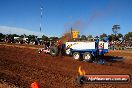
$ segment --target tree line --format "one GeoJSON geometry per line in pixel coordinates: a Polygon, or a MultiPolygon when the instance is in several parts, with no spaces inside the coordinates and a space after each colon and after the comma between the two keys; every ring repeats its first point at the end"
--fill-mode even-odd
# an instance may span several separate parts
{"type": "MultiPolygon", "coordinates": [[[[98,36],[86,35],[88,36],[84,35],[81,35],[79,38],[79,40],[89,40],[90,41],[95,38],[100,38],[98,39],[103,40],[104,37],[108,37],[109,42],[114,41],[126,41],[131,42],[132,40],[132,32],[128,32],[128,33],[124,35],[120,33],[118,33],[119,29],[120,29],[120,25],[113,25],[112,30],[113,34],[107,35],[106,33],[102,33],[102,34],[98,36]]],[[[30,35],[22,34],[24,35],[10,34],[4,34],[0,33],[0,40],[6,38],[8,38],[13,39],[14,37],[27,38],[29,39],[27,40],[33,40],[40,39],[46,41],[52,40],[56,40],[61,38],[63,37],[58,38],[60,37],[49,37],[45,35],[44,35],[40,38],[36,38],[38,37],[34,35],[30,35]]]]}
{"type": "Polygon", "coordinates": [[[41,36],[43,37],[38,38],[38,36],[34,35],[30,35],[22,34],[24,35],[11,34],[4,34],[0,33],[0,40],[2,40],[6,38],[12,39],[13,41],[14,37],[19,37],[20,39],[24,38],[28,38],[28,40],[31,40],[35,41],[36,39],[48,41],[49,40],[56,40],[60,38],[56,37],[49,37],[45,35],[41,36]]]}
{"type": "MultiPolygon", "coordinates": [[[[95,36],[89,35],[85,36],[87,35],[82,35],[78,38],[81,40],[86,40],[94,38],[100,38],[98,39],[103,40],[104,37],[108,37],[108,39],[110,42],[113,41],[125,41],[123,40],[128,41],[132,41],[132,32],[128,32],[128,33],[124,35],[120,33],[115,34],[117,35],[113,34],[108,35],[105,33],[104,33],[99,36],[95,36]]],[[[4,34],[0,33],[0,39],[2,39],[7,38],[5,37],[12,38],[13,40],[14,37],[27,38],[30,40],[34,40],[38,37],[34,35],[30,35],[22,34],[24,35],[10,34],[4,34]]],[[[60,38],[58,37],[49,37],[45,35],[44,35],[40,38],[43,40],[55,40],[60,38]]]]}
{"type": "MultiPolygon", "coordinates": [[[[112,30],[113,34],[108,35],[105,33],[104,33],[99,36],[95,36],[95,38],[99,38],[101,40],[103,40],[104,37],[108,37],[109,42],[114,41],[130,41],[131,43],[132,39],[132,32],[128,32],[128,33],[124,35],[120,33],[118,33],[119,29],[121,28],[120,25],[115,25],[117,24],[113,25],[112,30]]],[[[94,38],[92,35],[87,35],[89,36],[82,35],[80,39],[84,40],[88,39],[92,38],[90,39],[94,38]]]]}
{"type": "Polygon", "coordinates": [[[128,33],[124,35],[120,33],[116,34],[117,35],[113,34],[107,35],[108,34],[104,33],[99,36],[95,36],[95,37],[91,35],[85,36],[87,35],[81,35],[80,38],[82,40],[86,40],[96,38],[100,38],[98,39],[103,40],[104,37],[108,37],[108,39],[110,42],[113,41],[132,41],[132,32],[128,32],[128,33]]]}

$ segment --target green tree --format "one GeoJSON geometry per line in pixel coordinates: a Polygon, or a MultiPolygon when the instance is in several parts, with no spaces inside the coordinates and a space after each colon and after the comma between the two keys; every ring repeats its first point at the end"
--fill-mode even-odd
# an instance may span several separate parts
{"type": "Polygon", "coordinates": [[[108,37],[109,41],[116,41],[117,39],[117,37],[113,34],[109,35],[109,39],[108,37]]]}
{"type": "Polygon", "coordinates": [[[113,39],[114,41],[119,40],[117,36],[119,29],[120,29],[120,25],[113,25],[112,30],[114,34],[113,39]]]}
{"type": "Polygon", "coordinates": [[[81,40],[87,40],[87,37],[84,35],[82,35],[81,38],[81,40]]]}
{"type": "MultiPolygon", "coordinates": [[[[35,40],[37,36],[33,35],[29,35],[28,38],[28,40],[35,40]]],[[[24,39],[24,34],[23,37],[24,39]]]]}
{"type": "Polygon", "coordinates": [[[94,37],[97,39],[100,37],[96,36],[94,37]]]}
{"type": "Polygon", "coordinates": [[[42,40],[46,41],[50,39],[46,36],[44,34],[42,37],[42,40]]]}
{"type": "Polygon", "coordinates": [[[23,33],[24,37],[28,37],[25,33],[24,35],[23,33]]]}
{"type": "Polygon", "coordinates": [[[30,36],[34,36],[36,35],[32,35],[26,36],[28,35],[24,34],[19,36],[22,38],[24,38],[25,36],[25,38],[30,36]]]}
{"type": "Polygon", "coordinates": [[[92,35],[88,35],[87,38],[93,38],[93,36],[92,35]]]}
{"type": "Polygon", "coordinates": [[[103,40],[104,37],[107,37],[107,34],[104,33],[100,35],[100,39],[103,40]]]}
{"type": "Polygon", "coordinates": [[[110,35],[108,35],[108,39],[110,43],[112,40],[112,36],[110,35]]]}
{"type": "Polygon", "coordinates": [[[55,41],[59,39],[58,37],[51,37],[48,39],[55,41]]]}
{"type": "Polygon", "coordinates": [[[4,37],[7,36],[1,33],[0,34],[0,39],[6,38],[4,37]]]}
{"type": "Polygon", "coordinates": [[[123,35],[120,33],[119,32],[117,36],[118,40],[122,40],[123,39],[123,35]]]}
{"type": "Polygon", "coordinates": [[[20,38],[24,38],[24,35],[20,35],[20,38]]]}
{"type": "Polygon", "coordinates": [[[15,37],[19,37],[19,35],[15,34],[10,35],[14,38],[15,37]]]}
{"type": "Polygon", "coordinates": [[[113,25],[112,30],[115,35],[116,36],[120,28],[120,25],[113,25]]]}
{"type": "Polygon", "coordinates": [[[124,37],[125,40],[128,41],[132,41],[132,32],[128,32],[124,37]]]}
{"type": "Polygon", "coordinates": [[[87,37],[88,41],[93,41],[93,36],[92,35],[88,35],[87,37]]]}

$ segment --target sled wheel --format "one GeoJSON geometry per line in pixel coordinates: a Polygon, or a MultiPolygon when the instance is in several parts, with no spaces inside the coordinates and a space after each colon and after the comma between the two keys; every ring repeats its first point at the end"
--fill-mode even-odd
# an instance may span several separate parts
{"type": "Polygon", "coordinates": [[[73,54],[73,58],[77,60],[81,59],[80,58],[80,53],[78,52],[74,52],[73,54]]]}
{"type": "Polygon", "coordinates": [[[83,60],[88,62],[92,62],[93,60],[91,53],[87,52],[86,51],[83,55],[83,60]]]}

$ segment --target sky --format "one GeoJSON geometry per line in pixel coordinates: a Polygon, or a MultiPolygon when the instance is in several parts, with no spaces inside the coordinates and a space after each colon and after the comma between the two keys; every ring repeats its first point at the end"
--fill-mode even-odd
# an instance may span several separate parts
{"type": "Polygon", "coordinates": [[[0,0],[0,33],[11,34],[15,33],[18,34],[33,34],[38,36],[42,35],[51,36],[57,36],[59,37],[63,35],[63,34],[71,29],[71,27],[79,31],[80,35],[84,34],[85,35],[91,35],[95,36],[104,33],[109,34],[107,35],[112,34],[112,27],[115,23],[116,24],[120,25],[121,29],[120,28],[119,33],[125,34],[129,32],[132,32],[132,0],[0,0]],[[41,12],[40,7],[42,6],[43,8],[42,20],[40,16],[41,12]],[[40,23],[42,24],[42,28],[40,32],[40,29],[40,23]]]}

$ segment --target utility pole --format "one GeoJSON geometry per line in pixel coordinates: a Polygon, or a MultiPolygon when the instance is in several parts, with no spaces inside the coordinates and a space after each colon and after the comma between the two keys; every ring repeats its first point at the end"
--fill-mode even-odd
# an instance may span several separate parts
{"type": "Polygon", "coordinates": [[[41,5],[40,10],[40,33],[42,29],[42,19],[43,11],[43,7],[41,5]]]}

